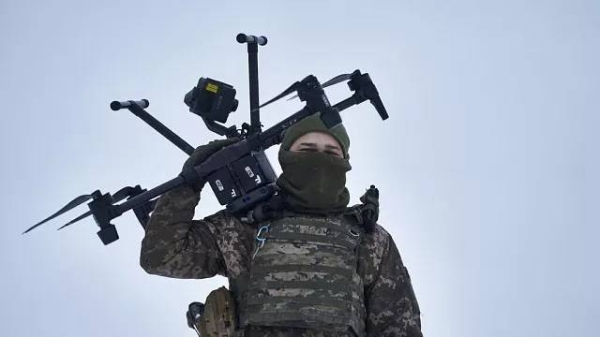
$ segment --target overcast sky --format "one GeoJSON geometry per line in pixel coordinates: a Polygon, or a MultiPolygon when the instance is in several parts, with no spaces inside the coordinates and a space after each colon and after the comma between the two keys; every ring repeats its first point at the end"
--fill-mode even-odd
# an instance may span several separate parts
{"type": "MultiPolygon", "coordinates": [[[[371,74],[391,117],[383,123],[369,103],[345,111],[342,116],[351,138],[351,171],[348,178],[353,204],[371,183],[381,188],[381,224],[392,234],[409,269],[422,312],[425,336],[596,336],[600,330],[599,213],[599,117],[600,1],[224,1],[54,1],[0,0],[0,137],[2,187],[0,241],[3,263],[0,284],[0,336],[195,336],[184,320],[188,303],[204,299],[208,292],[224,284],[226,279],[176,280],[146,274],[138,265],[142,229],[131,213],[114,220],[122,239],[103,247],[91,218],[58,233],[54,229],[87,210],[84,205],[22,237],[21,232],[60,208],[74,197],[98,189],[113,193],[123,186],[139,184],[148,189],[176,176],[187,156],[128,111],[113,112],[109,108],[110,101],[149,98],[150,112],[195,147],[216,138],[183,103],[184,94],[196,85],[199,77],[211,77],[235,86],[241,106],[229,119],[238,126],[248,119],[247,49],[234,40],[238,32],[268,36],[270,42],[259,50],[261,98],[263,102],[310,73],[324,80],[357,69],[371,74]]],[[[280,102],[262,110],[263,124],[271,125],[303,107],[298,101],[280,102]]],[[[210,215],[221,208],[207,187],[195,217],[210,215]]],[[[330,100],[336,102],[351,94],[343,84],[328,91],[330,100]]],[[[276,147],[268,152],[277,171],[276,147]]]]}

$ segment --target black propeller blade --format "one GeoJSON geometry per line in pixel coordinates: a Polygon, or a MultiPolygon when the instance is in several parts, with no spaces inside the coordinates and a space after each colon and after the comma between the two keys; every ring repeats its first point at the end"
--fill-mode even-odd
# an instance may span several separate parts
{"type": "Polygon", "coordinates": [[[47,218],[31,227],[21,234],[29,233],[28,232],[30,231],[62,214],[88,201],[92,199],[92,195],[81,195],[70,202],[58,211],[47,218]]]}
{"type": "Polygon", "coordinates": [[[116,192],[112,197],[114,201],[112,202],[115,203],[120,201],[130,196],[134,192],[135,188],[130,186],[126,186],[128,187],[125,187],[116,192]]]}
{"type": "Polygon", "coordinates": [[[273,103],[273,102],[282,98],[296,91],[298,86],[301,83],[297,81],[288,88],[285,90],[280,94],[268,101],[259,106],[259,108],[261,108],[269,104],[273,103]]]}
{"type": "Polygon", "coordinates": [[[91,215],[93,213],[90,211],[87,212],[77,217],[66,224],[58,228],[57,230],[60,230],[68,226],[91,215]]]}
{"type": "Polygon", "coordinates": [[[350,79],[352,74],[341,74],[329,80],[322,84],[322,88],[326,88],[327,87],[350,79]]]}

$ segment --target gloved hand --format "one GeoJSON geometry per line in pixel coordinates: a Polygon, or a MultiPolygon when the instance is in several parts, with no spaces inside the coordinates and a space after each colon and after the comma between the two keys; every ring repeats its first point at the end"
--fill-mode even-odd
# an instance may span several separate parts
{"type": "MultiPolygon", "coordinates": [[[[239,138],[230,138],[228,139],[218,140],[214,140],[205,145],[202,145],[196,148],[190,157],[184,163],[182,171],[184,171],[200,164],[209,157],[223,148],[239,141],[239,138]]],[[[196,182],[192,186],[196,192],[200,192],[206,182],[205,177],[196,182]]]]}
{"type": "Polygon", "coordinates": [[[361,208],[361,216],[363,220],[363,224],[367,232],[372,232],[374,229],[377,223],[379,215],[379,190],[373,185],[371,185],[364,195],[359,198],[362,203],[361,208]]]}

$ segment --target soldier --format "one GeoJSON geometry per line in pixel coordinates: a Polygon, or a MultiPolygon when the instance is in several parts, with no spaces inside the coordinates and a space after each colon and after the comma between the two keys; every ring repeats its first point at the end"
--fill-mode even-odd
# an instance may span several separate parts
{"type": "MultiPolygon", "coordinates": [[[[277,181],[280,192],[271,200],[271,216],[252,222],[223,210],[200,221],[192,220],[205,181],[174,189],[161,196],[151,217],[142,243],[140,264],[148,273],[177,278],[209,278],[218,274],[228,278],[232,304],[229,313],[204,314],[217,320],[227,320],[228,315],[236,317],[218,333],[248,337],[261,336],[350,336],[369,337],[400,336],[413,337],[422,336],[419,309],[408,273],[392,238],[381,225],[361,220],[356,208],[348,208],[349,193],[346,187],[346,172],[351,169],[348,155],[349,139],[343,124],[327,130],[318,113],[302,120],[286,131],[279,152],[282,173],[277,181]]],[[[219,140],[199,147],[185,163],[184,168],[196,165],[235,140],[219,140]]]]}

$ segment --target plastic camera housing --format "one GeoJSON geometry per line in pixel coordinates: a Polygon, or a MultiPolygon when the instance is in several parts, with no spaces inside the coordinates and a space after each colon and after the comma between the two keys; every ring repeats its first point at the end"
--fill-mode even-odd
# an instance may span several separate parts
{"type": "Polygon", "coordinates": [[[185,95],[184,102],[190,109],[190,111],[198,115],[211,121],[216,121],[222,123],[226,122],[230,113],[237,109],[239,102],[235,99],[236,91],[232,86],[225,83],[208,78],[200,78],[198,85],[185,95]]]}

